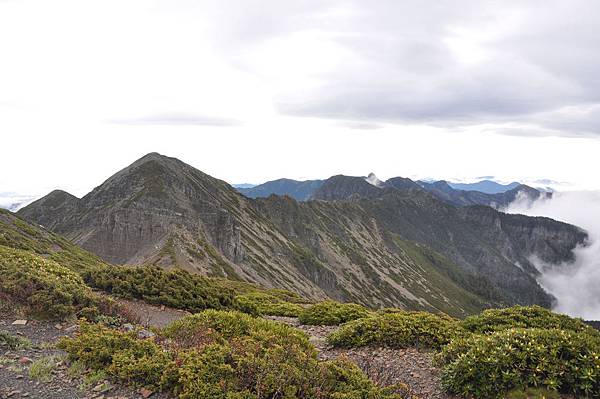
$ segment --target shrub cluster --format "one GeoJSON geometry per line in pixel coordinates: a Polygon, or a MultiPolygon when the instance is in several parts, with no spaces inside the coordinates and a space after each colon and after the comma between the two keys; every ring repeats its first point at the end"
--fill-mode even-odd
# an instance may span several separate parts
{"type": "Polygon", "coordinates": [[[157,334],[157,339],[141,340],[137,338],[135,331],[128,333],[110,329],[103,326],[82,323],[78,336],[63,339],[58,345],[69,354],[71,359],[133,384],[174,392],[179,398],[252,399],[300,398],[323,399],[327,398],[344,399],[401,399],[401,395],[394,392],[397,387],[378,388],[354,365],[345,361],[319,362],[316,357],[316,352],[305,334],[293,328],[276,322],[255,318],[239,312],[208,310],[180,320],[157,334]]]}
{"type": "Polygon", "coordinates": [[[367,317],[346,323],[327,337],[328,344],[338,347],[358,347],[370,345],[375,345],[396,348],[416,347],[437,349],[448,343],[457,333],[457,321],[447,316],[441,316],[426,312],[379,312],[367,317]]]}
{"type": "Polygon", "coordinates": [[[541,387],[578,395],[596,397],[600,396],[600,341],[596,335],[566,330],[533,328],[531,329],[510,329],[489,334],[476,334],[455,339],[437,355],[437,360],[442,366],[442,379],[445,386],[450,392],[473,397],[497,397],[514,388],[522,389],[530,386],[541,387]]]}
{"type": "Polygon", "coordinates": [[[98,301],[90,289],[83,281],[80,276],[69,269],[53,261],[26,251],[0,246],[0,274],[2,278],[0,282],[0,292],[18,303],[25,304],[32,313],[41,317],[57,319],[64,318],[72,315],[83,308],[96,306],[98,301]]]}
{"type": "Polygon", "coordinates": [[[206,309],[225,309],[234,307],[234,290],[224,288],[213,283],[212,279],[197,275],[191,274],[181,269],[167,270],[154,266],[144,266],[140,267],[105,265],[86,270],[82,273],[85,281],[89,286],[100,289],[109,293],[127,298],[141,299],[149,303],[169,306],[194,312],[206,309]]]}
{"type": "Polygon", "coordinates": [[[236,296],[235,298],[238,309],[246,313],[257,315],[266,315],[292,317],[297,317],[303,309],[303,307],[296,303],[287,302],[274,295],[264,292],[252,292],[250,293],[236,296]]]}
{"type": "Polygon", "coordinates": [[[463,320],[460,324],[463,329],[473,333],[488,333],[497,331],[501,331],[512,328],[532,328],[559,329],[577,332],[586,332],[592,334],[598,334],[596,330],[586,324],[580,319],[570,317],[566,315],[558,314],[539,306],[512,306],[514,307],[499,309],[488,309],[477,315],[471,316],[463,320]]]}
{"type": "Polygon", "coordinates": [[[302,324],[311,325],[339,325],[354,320],[369,316],[370,312],[368,309],[361,305],[350,303],[342,303],[328,300],[313,305],[302,310],[299,314],[299,320],[302,324]]]}

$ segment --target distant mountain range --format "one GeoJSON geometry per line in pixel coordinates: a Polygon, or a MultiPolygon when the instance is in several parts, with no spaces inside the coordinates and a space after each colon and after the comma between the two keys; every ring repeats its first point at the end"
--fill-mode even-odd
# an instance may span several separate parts
{"type": "Polygon", "coordinates": [[[471,183],[460,183],[448,182],[448,185],[457,190],[472,191],[477,191],[489,194],[497,194],[505,192],[519,187],[522,184],[518,182],[514,182],[507,184],[501,184],[497,182],[490,180],[482,180],[477,182],[471,183]]]}
{"type": "Polygon", "coordinates": [[[60,191],[54,191],[20,210],[18,215],[66,237],[109,262],[184,268],[192,272],[254,282],[264,286],[289,289],[315,299],[328,297],[377,307],[385,306],[442,311],[454,315],[466,315],[491,305],[520,303],[550,306],[552,299],[536,282],[538,272],[528,259],[534,256],[547,262],[559,264],[573,260],[573,249],[587,241],[587,234],[577,227],[549,219],[505,214],[487,206],[455,206],[455,196],[441,197],[447,187],[430,188],[406,178],[395,178],[382,182],[374,177],[335,176],[322,181],[299,182],[284,180],[277,183],[286,196],[272,194],[265,198],[248,198],[229,185],[173,158],[151,153],[118,172],[82,198],[60,191]],[[297,202],[291,194],[304,200],[297,202]]]}
{"type": "MultiPolygon", "coordinates": [[[[442,180],[433,182],[417,181],[401,177],[391,178],[384,182],[379,179],[372,173],[362,179],[376,187],[393,187],[397,189],[424,189],[440,200],[452,205],[460,206],[481,205],[490,206],[499,209],[505,208],[519,196],[532,201],[537,199],[541,196],[552,196],[548,193],[516,182],[505,185],[488,180],[468,184],[447,182],[442,180]]],[[[331,199],[328,195],[319,191],[326,180],[318,180],[300,181],[288,179],[279,179],[251,187],[236,187],[239,192],[250,198],[265,198],[273,194],[282,196],[287,195],[299,201],[305,201],[313,199],[331,199]]],[[[338,178],[334,176],[328,180],[338,178]]],[[[359,195],[366,195],[362,191],[359,195]]],[[[376,192],[371,189],[366,191],[376,192]]]]}

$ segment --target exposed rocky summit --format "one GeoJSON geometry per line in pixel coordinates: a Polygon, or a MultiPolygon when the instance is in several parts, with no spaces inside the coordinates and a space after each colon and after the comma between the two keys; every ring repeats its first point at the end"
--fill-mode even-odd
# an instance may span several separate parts
{"type": "Polygon", "coordinates": [[[312,298],[328,297],[375,306],[395,306],[416,309],[439,310],[456,315],[475,312],[483,307],[498,303],[549,304],[552,299],[534,280],[537,272],[529,260],[532,255],[550,262],[569,261],[572,249],[586,240],[586,233],[576,227],[548,219],[506,215],[488,207],[457,207],[440,200],[408,179],[397,178],[375,186],[361,177],[335,176],[323,182],[313,195],[315,200],[299,202],[289,197],[273,196],[259,199],[249,199],[224,182],[207,175],[176,159],[151,153],[116,174],[81,199],[62,192],[54,192],[19,211],[20,215],[65,236],[109,262],[183,267],[192,272],[256,282],[264,286],[290,289],[312,298]]]}

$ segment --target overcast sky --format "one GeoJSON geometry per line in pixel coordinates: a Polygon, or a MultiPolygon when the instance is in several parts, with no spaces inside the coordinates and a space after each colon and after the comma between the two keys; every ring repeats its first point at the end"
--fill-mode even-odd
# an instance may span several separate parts
{"type": "Polygon", "coordinates": [[[550,179],[572,188],[599,189],[600,159],[600,1],[528,1],[351,1],[101,0],[0,0],[0,192],[39,195],[57,187],[81,196],[119,169],[152,150],[179,158],[212,175],[233,183],[256,183],[280,177],[302,179],[327,177],[334,174],[365,175],[372,171],[382,178],[401,176],[416,178],[472,179],[490,175],[504,181],[550,179]]]}

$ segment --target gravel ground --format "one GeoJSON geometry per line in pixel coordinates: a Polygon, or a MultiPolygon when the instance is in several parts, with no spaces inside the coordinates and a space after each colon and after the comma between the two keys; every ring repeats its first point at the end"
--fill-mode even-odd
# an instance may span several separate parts
{"type": "Polygon", "coordinates": [[[444,392],[441,386],[439,370],[432,365],[432,353],[411,348],[405,349],[394,349],[375,347],[370,347],[347,349],[334,348],[326,344],[326,336],[339,327],[335,326],[315,326],[301,325],[296,318],[282,317],[271,317],[267,318],[285,323],[300,329],[308,334],[311,342],[318,350],[320,359],[329,360],[341,357],[345,357],[351,360],[358,366],[374,381],[381,386],[386,386],[399,383],[407,386],[411,395],[414,399],[418,398],[429,399],[449,399],[454,397],[444,392]]]}
{"type": "MultiPolygon", "coordinates": [[[[16,320],[25,318],[10,312],[4,311],[0,315],[0,330],[7,331],[12,335],[24,337],[30,340],[32,344],[32,348],[15,350],[0,349],[0,398],[78,399],[134,399],[143,398],[149,392],[141,392],[125,386],[103,379],[85,384],[86,372],[72,376],[68,372],[68,364],[65,353],[52,347],[60,337],[72,334],[77,329],[73,323],[61,324],[27,319],[27,325],[17,325],[11,324],[16,320]],[[52,369],[47,379],[41,380],[30,378],[29,373],[32,363],[39,359],[52,357],[52,369]]],[[[155,399],[166,399],[172,396],[156,393],[152,393],[148,398],[155,399]]]]}

